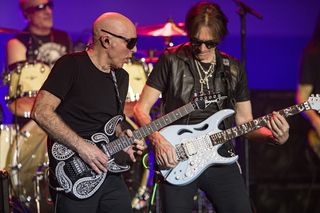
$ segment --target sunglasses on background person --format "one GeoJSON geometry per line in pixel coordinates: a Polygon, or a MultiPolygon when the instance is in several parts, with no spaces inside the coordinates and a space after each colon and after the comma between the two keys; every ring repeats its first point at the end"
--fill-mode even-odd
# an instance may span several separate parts
{"type": "Polygon", "coordinates": [[[208,40],[206,41],[200,40],[196,38],[191,38],[190,40],[190,44],[194,47],[199,47],[203,44],[205,44],[205,46],[209,49],[216,47],[218,44],[219,43],[213,40],[208,40]]]}
{"type": "Polygon", "coordinates": [[[127,43],[127,47],[130,51],[131,50],[136,46],[137,42],[137,38],[129,38],[129,39],[119,35],[117,35],[108,31],[101,29],[101,31],[109,34],[115,37],[119,38],[123,40],[127,43]]]}
{"type": "Polygon", "coordinates": [[[32,13],[44,10],[48,7],[51,9],[53,9],[54,5],[52,1],[49,1],[49,2],[42,4],[38,4],[40,5],[30,7],[25,9],[24,11],[28,13],[32,13]]]}

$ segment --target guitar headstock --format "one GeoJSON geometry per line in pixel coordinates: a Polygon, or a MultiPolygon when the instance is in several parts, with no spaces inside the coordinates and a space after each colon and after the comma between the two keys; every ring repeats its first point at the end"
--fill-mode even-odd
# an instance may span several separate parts
{"type": "Polygon", "coordinates": [[[319,111],[317,112],[320,113],[320,95],[318,94],[315,95],[312,95],[309,97],[307,102],[308,102],[311,108],[311,109],[319,111]]]}
{"type": "Polygon", "coordinates": [[[210,93],[206,93],[208,94],[204,94],[194,97],[192,103],[194,108],[197,109],[202,109],[202,110],[209,106],[212,103],[216,103],[222,100],[227,98],[227,96],[222,96],[220,93],[216,94],[210,93]]]}

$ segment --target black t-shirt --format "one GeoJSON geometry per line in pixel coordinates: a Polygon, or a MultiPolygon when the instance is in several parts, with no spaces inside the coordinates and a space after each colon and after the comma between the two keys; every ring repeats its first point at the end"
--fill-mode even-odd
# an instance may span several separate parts
{"type": "MultiPolygon", "coordinates": [[[[14,37],[24,44],[27,50],[26,54],[26,58],[29,63],[40,63],[38,62],[44,63],[52,67],[55,62],[62,56],[68,53],[72,52],[72,42],[69,36],[66,32],[59,30],[53,28],[49,35],[44,36],[40,36],[31,34],[27,26],[23,31],[28,33],[22,33],[18,34],[14,37]]],[[[18,123],[20,127],[24,126],[31,119],[18,116],[17,117],[13,116],[13,121],[18,123]]],[[[9,70],[15,70],[17,65],[21,65],[19,61],[19,63],[14,63],[9,66],[9,70]]]]}
{"type": "MultiPolygon", "coordinates": [[[[61,102],[56,111],[66,124],[78,134],[82,137],[87,138],[98,131],[101,131],[105,123],[114,116],[122,113],[119,107],[119,102],[117,98],[115,87],[111,73],[105,73],[97,69],[90,59],[86,52],[81,52],[79,53],[75,53],[61,57],[54,66],[48,78],[43,85],[42,90],[46,90],[61,99],[61,102]]],[[[123,106],[128,89],[128,75],[126,71],[122,69],[117,69],[115,72],[120,95],[122,102],[121,110],[123,106]]]]}
{"type": "Polygon", "coordinates": [[[299,83],[302,84],[309,84],[313,86],[313,89],[312,94],[320,94],[320,44],[310,43],[309,44],[305,49],[303,53],[300,70],[300,74],[299,83]]]}
{"type": "MultiPolygon", "coordinates": [[[[33,34],[19,34],[14,36],[25,45],[27,49],[26,58],[30,61],[37,61],[44,62],[50,66],[54,64],[57,59],[66,54],[72,52],[72,43],[70,38],[66,32],[52,28],[52,32],[48,35],[44,36],[40,36],[33,34]]],[[[29,33],[28,27],[24,31],[29,33]]]]}

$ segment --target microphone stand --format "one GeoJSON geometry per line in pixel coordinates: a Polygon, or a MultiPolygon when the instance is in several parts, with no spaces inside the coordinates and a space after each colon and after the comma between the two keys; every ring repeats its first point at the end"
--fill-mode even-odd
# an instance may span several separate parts
{"type": "MultiPolygon", "coordinates": [[[[261,20],[263,19],[263,16],[242,2],[238,0],[232,0],[240,7],[237,12],[240,16],[240,20],[241,24],[240,28],[241,38],[241,59],[240,68],[242,71],[246,71],[246,14],[250,14],[261,20]]],[[[244,139],[244,143],[240,143],[245,145],[241,146],[241,148],[244,153],[244,159],[242,160],[244,164],[245,178],[245,182],[247,189],[248,194],[250,193],[250,189],[249,184],[250,184],[249,179],[249,143],[247,139],[244,139]]]]}
{"type": "MultiPolygon", "coordinates": [[[[14,109],[14,113],[15,131],[16,131],[14,144],[15,143],[16,144],[15,148],[15,152],[17,153],[14,157],[14,162],[11,166],[12,173],[16,173],[17,190],[16,195],[17,193],[17,199],[25,204],[26,203],[28,202],[24,196],[23,193],[21,182],[21,175],[20,171],[22,166],[19,159],[20,142],[19,137],[21,136],[17,113],[18,111],[18,104],[17,100],[21,97],[22,93],[21,84],[20,86],[21,74],[22,70],[25,65],[25,64],[20,65],[17,65],[18,80],[17,82],[16,89],[16,93],[14,97],[15,103],[14,109]]],[[[34,51],[33,48],[33,36],[30,32],[29,36],[26,57],[26,63],[34,63],[35,57],[34,51]]]]}

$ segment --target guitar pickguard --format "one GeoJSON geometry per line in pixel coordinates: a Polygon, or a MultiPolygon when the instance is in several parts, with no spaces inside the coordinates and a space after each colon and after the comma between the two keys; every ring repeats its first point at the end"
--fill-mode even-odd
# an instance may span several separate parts
{"type": "Polygon", "coordinates": [[[98,190],[105,179],[107,174],[105,173],[101,173],[103,174],[92,176],[91,176],[80,179],[74,183],[73,190],[72,188],[73,193],[76,197],[80,199],[84,199],[89,197],[91,196],[98,190]]]}
{"type": "Polygon", "coordinates": [[[175,125],[167,127],[160,131],[161,134],[177,148],[183,149],[185,157],[185,160],[180,161],[176,167],[172,169],[164,169],[160,171],[167,182],[176,185],[185,185],[193,181],[207,168],[215,164],[230,164],[236,162],[239,156],[225,157],[221,156],[218,152],[218,150],[223,144],[213,145],[208,135],[222,131],[218,127],[222,120],[234,113],[234,110],[223,110],[216,113],[201,123],[194,125],[175,125]]]}
{"type": "Polygon", "coordinates": [[[52,147],[51,150],[52,155],[55,159],[59,161],[63,161],[71,157],[71,155],[72,157],[74,153],[73,151],[69,149],[65,146],[59,143],[55,142],[52,147]]]}

